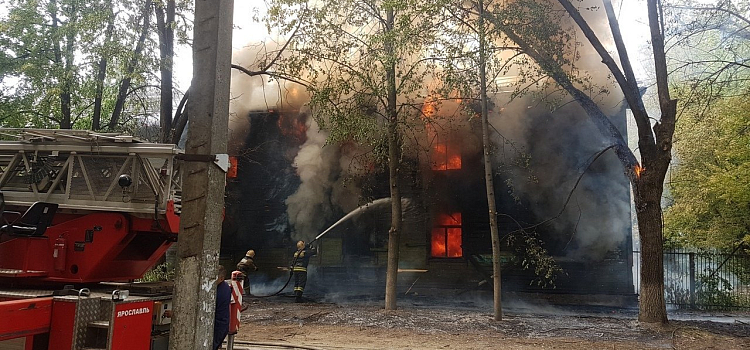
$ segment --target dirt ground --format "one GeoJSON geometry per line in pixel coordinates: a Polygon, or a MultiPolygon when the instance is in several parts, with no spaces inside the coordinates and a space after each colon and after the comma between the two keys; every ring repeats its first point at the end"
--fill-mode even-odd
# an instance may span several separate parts
{"type": "Polygon", "coordinates": [[[238,343],[243,342],[279,344],[289,348],[326,349],[524,349],[750,349],[750,313],[670,313],[670,325],[655,328],[647,327],[636,322],[637,310],[599,307],[572,307],[552,306],[536,307],[526,304],[505,306],[503,321],[493,321],[491,304],[484,302],[453,300],[398,300],[398,310],[385,313],[382,300],[356,300],[329,302],[310,300],[302,304],[295,304],[292,298],[279,296],[270,298],[247,298],[249,307],[242,315],[243,324],[237,337],[238,343]]]}

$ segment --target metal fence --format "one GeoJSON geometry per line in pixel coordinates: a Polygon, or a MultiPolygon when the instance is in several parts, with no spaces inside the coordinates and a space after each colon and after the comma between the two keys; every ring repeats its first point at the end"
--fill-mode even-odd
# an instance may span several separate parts
{"type": "MultiPolygon", "coordinates": [[[[664,268],[665,298],[667,303],[682,308],[709,309],[750,309],[750,255],[746,254],[703,251],[676,250],[664,252],[664,268]]],[[[633,268],[635,292],[639,293],[641,252],[634,251],[633,268]]]]}

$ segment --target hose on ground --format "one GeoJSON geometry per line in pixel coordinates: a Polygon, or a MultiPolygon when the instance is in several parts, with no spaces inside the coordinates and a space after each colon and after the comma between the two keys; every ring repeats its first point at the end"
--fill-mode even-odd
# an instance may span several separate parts
{"type": "Polygon", "coordinates": [[[235,346],[234,349],[237,350],[252,349],[244,346],[260,346],[281,348],[292,349],[317,350],[326,350],[326,349],[315,347],[303,345],[297,345],[280,343],[264,342],[234,341],[235,346]],[[240,345],[239,347],[236,345],[240,345]]]}
{"type": "MultiPolygon", "coordinates": [[[[280,289],[274,293],[269,295],[267,295],[255,296],[261,298],[275,296],[281,293],[289,284],[291,280],[293,275],[293,271],[290,269],[289,277],[288,278],[286,282],[281,289],[280,289]]],[[[296,262],[297,258],[297,256],[295,256],[292,262],[291,266],[293,267],[296,262]]]]}

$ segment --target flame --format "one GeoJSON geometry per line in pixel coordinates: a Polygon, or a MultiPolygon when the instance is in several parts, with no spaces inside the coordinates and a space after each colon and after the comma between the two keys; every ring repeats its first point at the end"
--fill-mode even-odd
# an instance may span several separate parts
{"type": "Polygon", "coordinates": [[[431,251],[431,255],[434,257],[445,257],[447,249],[446,246],[446,235],[447,233],[445,229],[441,228],[435,228],[432,230],[431,251]]]}
{"type": "Polygon", "coordinates": [[[432,144],[430,157],[431,163],[431,168],[438,171],[462,169],[461,149],[457,140],[444,131],[438,131],[436,125],[440,125],[440,120],[434,119],[438,112],[438,95],[433,95],[424,100],[421,110],[421,116],[425,121],[425,127],[428,138],[428,142],[432,144]]]}
{"type": "Polygon", "coordinates": [[[462,168],[462,160],[459,147],[456,146],[457,142],[450,143],[443,140],[438,136],[434,136],[434,144],[432,148],[430,157],[432,161],[432,169],[440,171],[449,170],[457,170],[462,168]]]}
{"type": "Polygon", "coordinates": [[[462,163],[462,162],[460,154],[450,154],[448,158],[448,161],[446,167],[448,169],[461,169],[462,163]]]}
{"type": "Polygon", "coordinates": [[[436,114],[437,110],[437,103],[435,97],[431,97],[426,99],[425,100],[421,109],[423,119],[424,118],[429,119],[433,117],[436,114]]]}
{"type": "Polygon", "coordinates": [[[431,242],[431,255],[434,257],[462,257],[462,242],[461,213],[453,213],[451,214],[440,214],[437,219],[436,227],[432,229],[431,242]]]}
{"type": "Polygon", "coordinates": [[[306,140],[306,133],[308,128],[303,117],[295,113],[280,113],[279,118],[277,124],[281,133],[285,136],[290,137],[296,140],[300,143],[304,143],[306,140]]]}
{"type": "Polygon", "coordinates": [[[641,174],[646,170],[643,166],[642,168],[639,164],[636,164],[634,168],[634,172],[635,172],[637,178],[640,178],[641,174]]]}

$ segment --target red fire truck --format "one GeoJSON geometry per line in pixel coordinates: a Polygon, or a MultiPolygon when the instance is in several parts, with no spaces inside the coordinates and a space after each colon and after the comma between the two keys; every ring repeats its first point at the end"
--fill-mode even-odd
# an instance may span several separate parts
{"type": "Polygon", "coordinates": [[[0,129],[0,278],[0,350],[9,349],[154,349],[167,349],[171,302],[171,286],[166,283],[134,283],[157,263],[176,239],[179,227],[180,189],[180,150],[174,145],[147,143],[130,136],[74,130],[0,129]]]}

